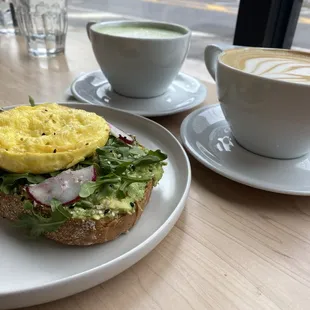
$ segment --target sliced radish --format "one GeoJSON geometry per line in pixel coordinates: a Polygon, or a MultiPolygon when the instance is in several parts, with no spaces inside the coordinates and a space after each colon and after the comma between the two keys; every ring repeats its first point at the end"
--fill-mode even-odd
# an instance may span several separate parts
{"type": "Polygon", "coordinates": [[[28,193],[33,200],[42,205],[50,206],[52,199],[56,199],[63,204],[69,204],[79,199],[79,194],[82,184],[89,181],[96,181],[96,171],[93,165],[76,171],[70,169],[62,172],[56,176],[49,178],[42,182],[38,184],[30,185],[26,188],[28,193]]]}
{"type": "Polygon", "coordinates": [[[131,136],[125,133],[125,132],[111,124],[109,124],[111,130],[111,134],[117,138],[121,140],[125,143],[130,145],[133,144],[134,141],[132,137],[129,137],[131,136]]]}

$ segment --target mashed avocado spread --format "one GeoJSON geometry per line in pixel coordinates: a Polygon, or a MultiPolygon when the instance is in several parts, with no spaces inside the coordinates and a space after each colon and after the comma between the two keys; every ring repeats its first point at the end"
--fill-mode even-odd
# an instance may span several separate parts
{"type": "MultiPolygon", "coordinates": [[[[99,198],[101,194],[99,190],[97,194],[94,194],[87,198],[82,199],[73,206],[75,207],[69,210],[73,218],[85,219],[86,218],[91,218],[98,220],[104,217],[113,218],[120,214],[129,213],[133,213],[135,209],[134,202],[143,198],[148,181],[144,182],[137,182],[129,184],[126,190],[126,197],[122,199],[117,199],[118,188],[121,184],[116,184],[112,186],[109,185],[109,192],[107,196],[99,198]]],[[[156,185],[163,175],[163,169],[161,164],[152,164],[152,174],[150,174],[150,165],[137,168],[138,173],[135,175],[144,179],[146,175],[151,181],[151,178],[156,185]]],[[[104,188],[101,190],[105,191],[108,190],[104,188]]]]}
{"type": "Polygon", "coordinates": [[[147,183],[151,180],[156,187],[163,174],[163,161],[168,157],[159,151],[149,151],[135,142],[131,145],[128,145],[111,135],[107,143],[104,147],[97,150],[97,156],[93,159],[93,163],[97,168],[97,178],[96,182],[89,182],[83,185],[80,194],[81,199],[77,202],[73,204],[69,210],[73,218],[85,219],[86,218],[92,218],[98,220],[105,217],[110,218],[116,217],[120,214],[135,212],[135,202],[143,198],[147,183]]]}

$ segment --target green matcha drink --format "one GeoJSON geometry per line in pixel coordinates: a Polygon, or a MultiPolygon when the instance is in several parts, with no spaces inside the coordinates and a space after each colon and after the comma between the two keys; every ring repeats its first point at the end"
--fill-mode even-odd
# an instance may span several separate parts
{"type": "Polygon", "coordinates": [[[132,38],[141,38],[146,39],[150,38],[151,39],[170,38],[179,37],[183,35],[181,32],[179,32],[172,30],[168,29],[151,27],[143,26],[134,26],[129,25],[131,26],[117,26],[103,27],[96,30],[99,32],[105,34],[116,36],[132,38]]]}

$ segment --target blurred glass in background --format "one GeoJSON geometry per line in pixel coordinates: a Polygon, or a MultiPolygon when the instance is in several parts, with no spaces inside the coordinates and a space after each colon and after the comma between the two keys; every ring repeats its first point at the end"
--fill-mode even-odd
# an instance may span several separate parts
{"type": "Polygon", "coordinates": [[[17,25],[15,17],[15,13],[13,4],[10,1],[0,0],[0,34],[15,34],[15,33],[17,29],[17,25]]]}
{"type": "Polygon", "coordinates": [[[53,56],[60,53],[64,53],[68,25],[67,12],[67,0],[13,0],[17,22],[21,33],[25,37],[29,54],[35,56],[53,56]]]}

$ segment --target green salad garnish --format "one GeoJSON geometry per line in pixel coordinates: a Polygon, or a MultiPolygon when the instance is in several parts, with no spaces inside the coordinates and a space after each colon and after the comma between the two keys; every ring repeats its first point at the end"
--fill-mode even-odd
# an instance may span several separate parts
{"type": "MultiPolygon", "coordinates": [[[[68,205],[63,205],[59,202],[53,199],[51,208],[45,206],[45,213],[26,197],[24,207],[27,212],[20,217],[17,225],[26,229],[30,235],[35,237],[45,233],[57,230],[61,225],[71,218],[79,218],[77,219],[89,218],[98,219],[104,217],[112,218],[127,212],[132,213],[133,212],[134,201],[141,199],[144,194],[146,184],[152,180],[155,186],[162,176],[167,155],[158,150],[153,151],[141,147],[136,141],[131,145],[126,144],[125,142],[110,135],[107,144],[103,147],[97,149],[95,154],[70,169],[77,170],[91,165],[95,167],[97,176],[96,181],[90,181],[82,184],[79,194],[79,199],[68,205]]],[[[20,189],[23,184],[36,184],[61,172],[58,172],[44,175],[22,174],[7,174],[3,171],[0,175],[0,191],[7,193],[16,193],[20,195],[20,189]]]]}
{"type": "Polygon", "coordinates": [[[30,212],[21,215],[18,222],[16,226],[22,228],[26,229],[30,237],[37,237],[47,232],[51,232],[56,230],[69,219],[71,218],[71,215],[67,208],[63,207],[61,203],[56,200],[52,200],[51,205],[51,211],[50,216],[47,217],[43,216],[39,213],[34,211],[34,207],[32,203],[28,199],[24,203],[24,209],[30,212]]]}

